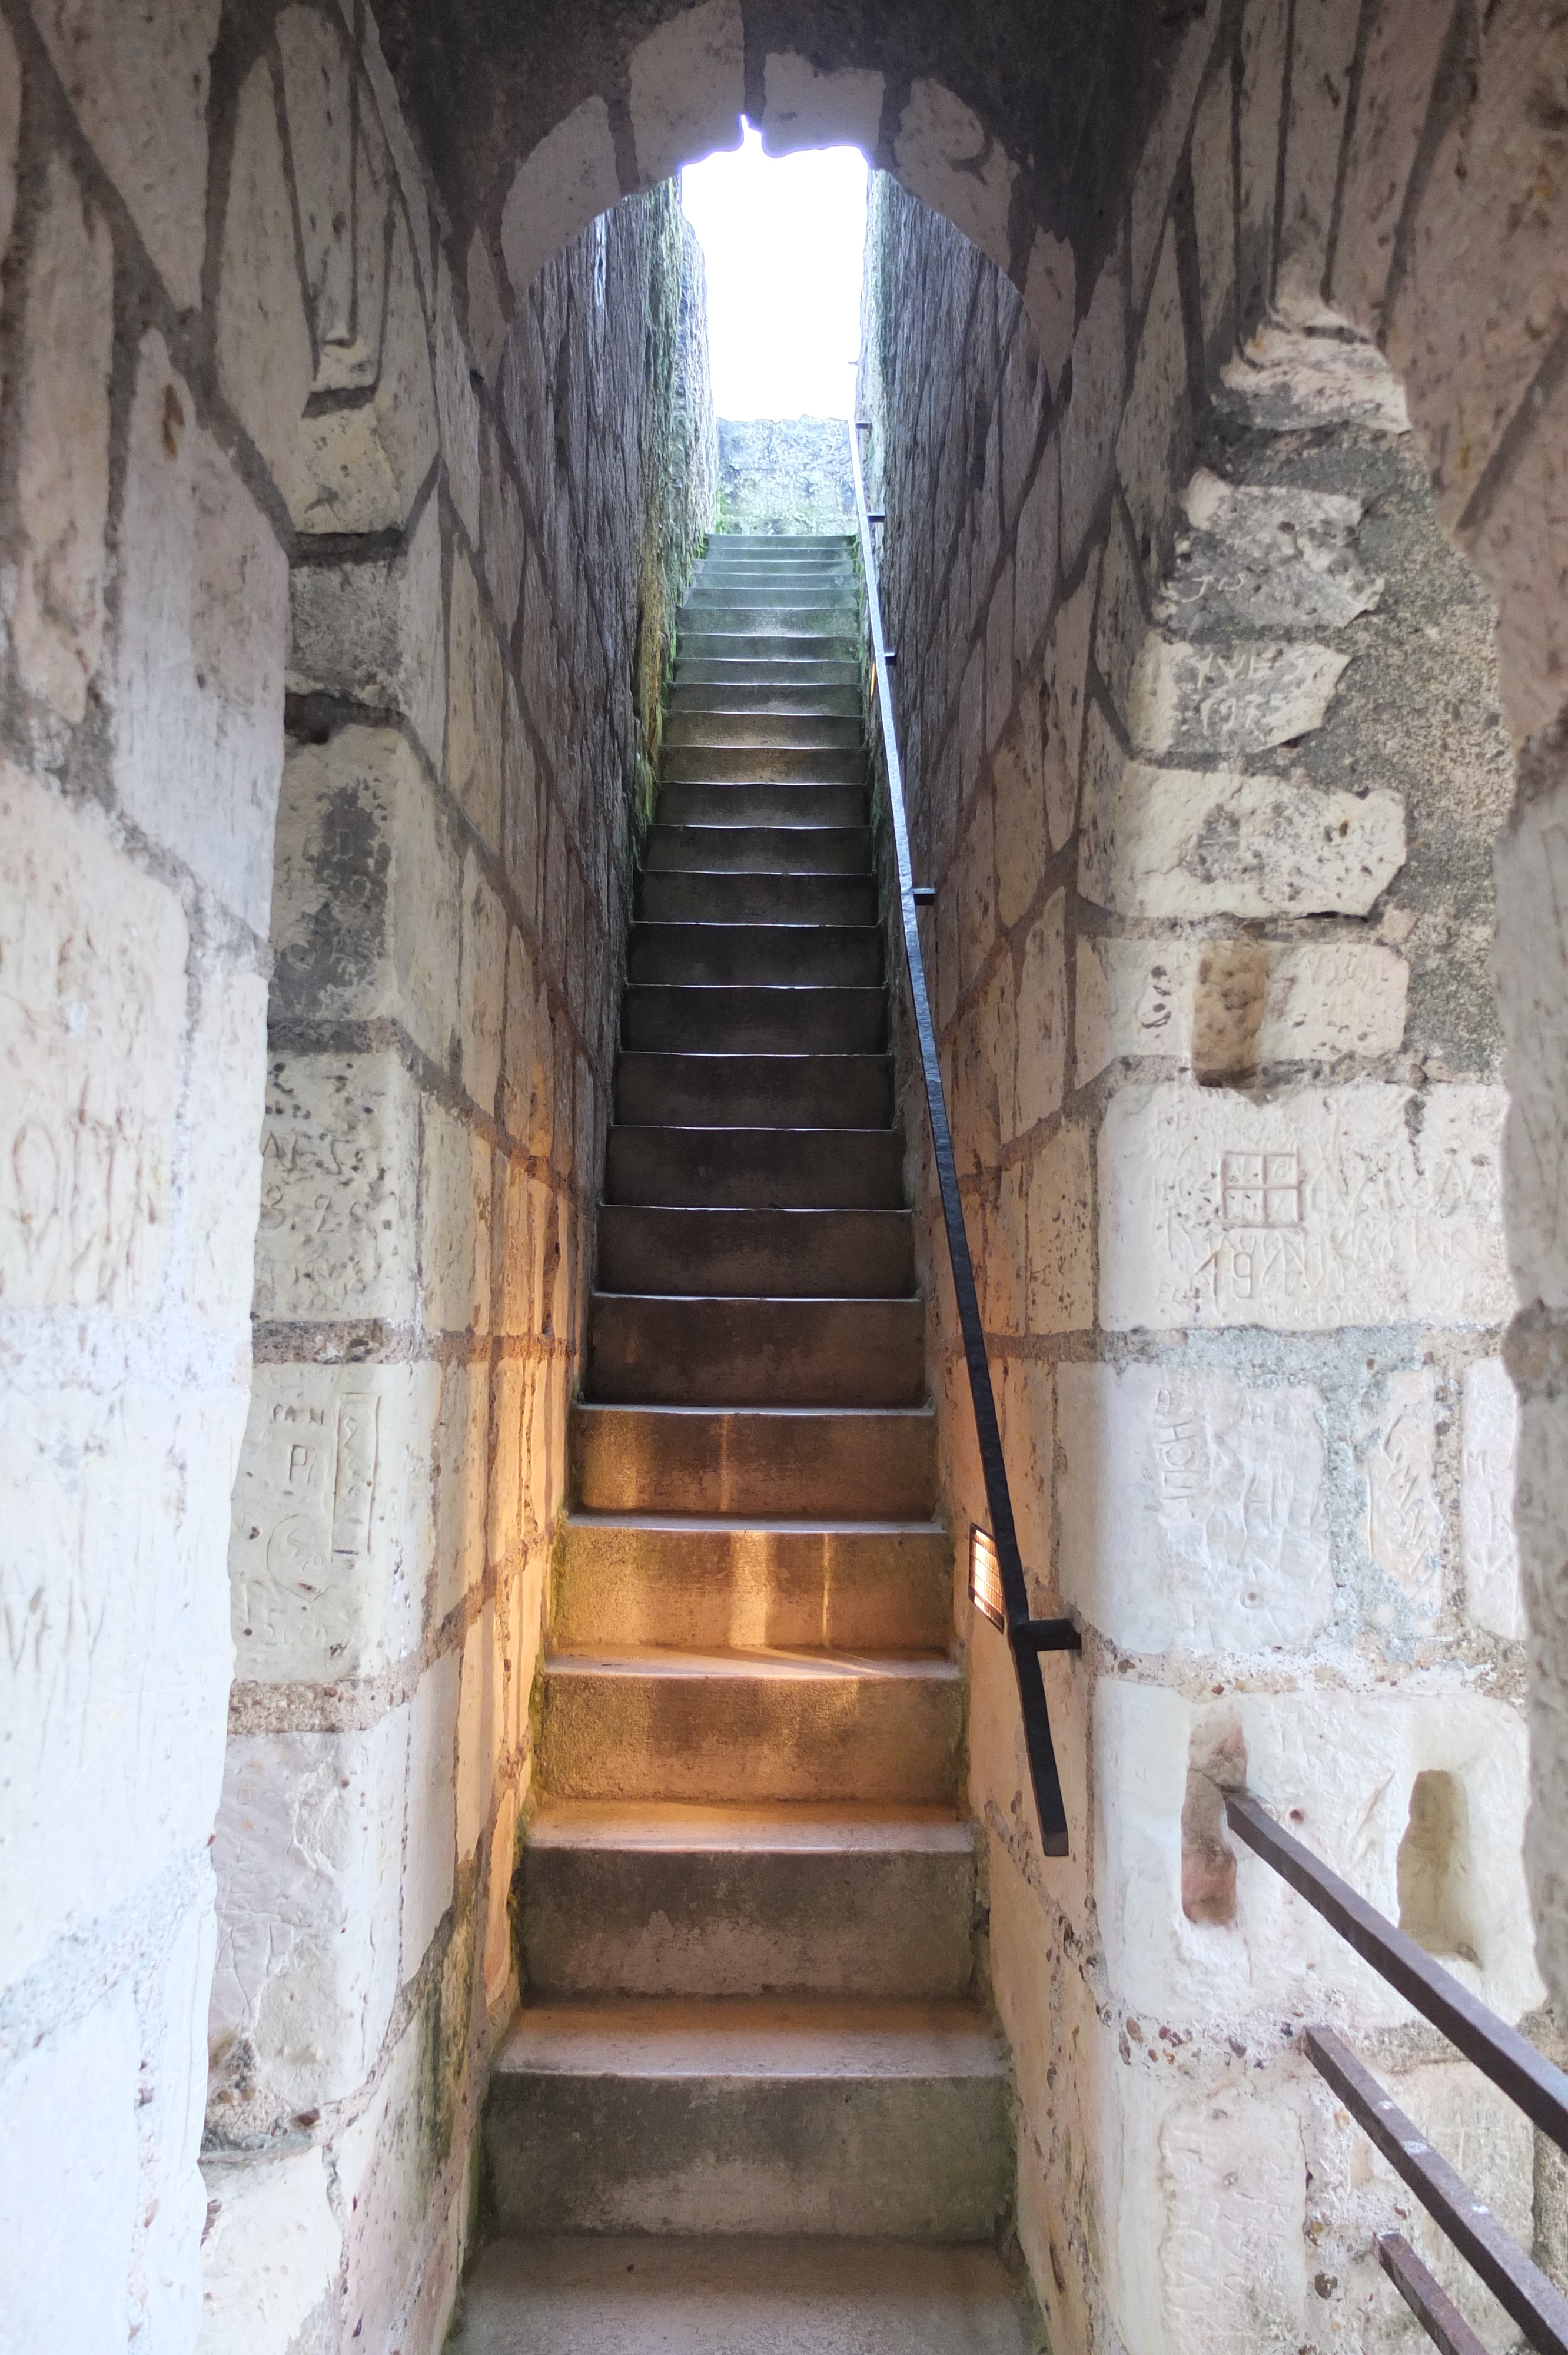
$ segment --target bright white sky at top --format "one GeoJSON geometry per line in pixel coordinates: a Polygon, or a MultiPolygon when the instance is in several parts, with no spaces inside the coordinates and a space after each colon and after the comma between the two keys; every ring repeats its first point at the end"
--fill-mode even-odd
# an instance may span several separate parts
{"type": "Polygon", "coordinates": [[[720,418],[849,417],[860,338],[860,308],[868,172],[864,158],[852,147],[811,151],[772,161],[763,155],[759,133],[747,127],[743,147],[684,167],[681,185],[683,208],[703,246],[705,260],[715,404],[720,418]]]}

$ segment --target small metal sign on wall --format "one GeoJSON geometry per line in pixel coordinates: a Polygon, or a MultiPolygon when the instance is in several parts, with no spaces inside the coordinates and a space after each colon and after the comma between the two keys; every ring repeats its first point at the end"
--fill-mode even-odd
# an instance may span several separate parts
{"type": "Polygon", "coordinates": [[[971,1523],[969,1547],[969,1593],[976,1607],[998,1630],[1005,1630],[1005,1610],[999,1557],[991,1535],[971,1523]]]}

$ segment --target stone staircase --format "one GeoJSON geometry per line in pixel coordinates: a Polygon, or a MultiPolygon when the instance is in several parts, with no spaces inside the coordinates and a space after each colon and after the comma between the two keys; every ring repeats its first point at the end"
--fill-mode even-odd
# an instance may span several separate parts
{"type": "Polygon", "coordinates": [[[519,1914],[527,1998],[498,2058],[484,2131],[493,2224],[454,2345],[479,2355],[542,2348],[1022,2350],[1013,2286],[989,2247],[1011,2207],[1012,2163],[1006,2055],[971,1988],[976,1859],[962,1816],[963,1685],[950,1655],[952,1541],[935,1519],[934,1436],[894,1093],[861,714],[857,591],[846,540],[716,538],[682,613],[656,823],[649,834],[633,926],[582,1401],[573,1413],[573,1506],[557,1564],[519,1914]]]}

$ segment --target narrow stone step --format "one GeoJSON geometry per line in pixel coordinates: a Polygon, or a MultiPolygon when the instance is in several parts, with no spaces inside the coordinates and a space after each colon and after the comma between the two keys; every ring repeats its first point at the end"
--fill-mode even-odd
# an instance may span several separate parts
{"type": "Polygon", "coordinates": [[[762,986],[790,984],[823,987],[880,987],[883,976],[883,933],[874,926],[637,923],[630,931],[627,976],[635,985],[762,986]]]}
{"type": "Polygon", "coordinates": [[[858,625],[810,630],[780,628],[768,633],[718,628],[706,624],[683,632],[679,642],[678,677],[687,676],[683,666],[687,660],[794,661],[858,666],[860,645],[858,625]]]}
{"type": "Polygon", "coordinates": [[[798,1998],[766,1999],[637,1998],[526,2006],[497,2055],[484,2140],[502,2229],[889,2235],[924,2241],[989,2240],[1009,2205],[1012,2186],[1009,2074],[999,2040],[982,2012],[961,2001],[927,2006],[798,1998]]]}
{"type": "Polygon", "coordinates": [[[858,750],[863,739],[860,716],[834,716],[808,711],[770,713],[756,709],[715,711],[687,709],[671,710],[665,720],[662,741],[667,750],[715,745],[726,748],[770,745],[796,749],[858,750]]]}
{"type": "Polygon", "coordinates": [[[663,1051],[761,1052],[818,1050],[843,1053],[875,1052],[887,1044],[886,994],[881,986],[813,986],[810,985],[669,985],[639,983],[628,986],[623,1002],[622,1038],[628,1048],[663,1051]]]}
{"type": "Polygon", "coordinates": [[[801,714],[807,716],[832,716],[862,721],[862,696],[858,683],[792,683],[751,679],[744,681],[677,683],[671,689],[669,707],[671,716],[691,713],[801,714]]]}
{"type": "Polygon", "coordinates": [[[649,1797],[709,1804],[842,1801],[946,1805],[957,1798],[962,1743],[962,1670],[946,1657],[791,1651],[694,1653],[625,1647],[612,1654],[550,1654],[543,1668],[540,1736],[548,1790],[556,1796],[610,1800],[649,1797]]]}
{"type": "Polygon", "coordinates": [[[915,1808],[764,1807],[735,1809],[663,1804],[572,1802],[546,1797],[530,1818],[518,1886],[524,1982],[532,1996],[749,1996],[803,1993],[923,1999],[964,1996],[971,1981],[975,1865],[973,1828],[941,1811],[915,1808]]]}
{"type": "MultiPolygon", "coordinates": [[[[644,852],[644,872],[777,873],[809,875],[868,875],[871,865],[871,837],[865,826],[717,825],[697,826],[655,824],[647,832],[644,852]]],[[[690,761],[719,763],[718,754],[689,755],[690,761]]],[[[854,783],[853,779],[820,781],[854,783]]]]}
{"type": "Polygon", "coordinates": [[[578,1402],[570,1412],[568,1435],[573,1499],[585,1511],[760,1517],[824,1516],[925,1521],[935,1505],[935,1417],[932,1409],[861,1411],[792,1409],[767,1411],[637,1407],[578,1402]]]}
{"type": "Polygon", "coordinates": [[[635,887],[636,914],[648,921],[789,923],[874,924],[877,920],[876,884],[871,873],[834,875],[793,872],[643,868],[635,887]]]}
{"type": "Polygon", "coordinates": [[[885,1054],[736,1055],[622,1051],[615,1073],[615,1121],[625,1125],[886,1128],[893,1119],[895,1087],[891,1059],[885,1054]]]}
{"type": "Polygon", "coordinates": [[[661,788],[658,805],[659,822],[674,826],[775,826],[864,828],[869,815],[866,786],[766,780],[741,782],[667,783],[661,788]]]}
{"type": "Polygon", "coordinates": [[[608,1137],[606,1199],[680,1207],[902,1209],[904,1138],[893,1130],[612,1127],[608,1137]]]}
{"type": "Polygon", "coordinates": [[[730,1643],[838,1648],[944,1649],[951,1637],[953,1540],[938,1523],[916,1520],[751,1519],[643,1513],[590,1514],[574,1510],[566,1524],[553,1585],[550,1625],[554,1641],[564,1650],[585,1650],[620,1641],[715,1651],[730,1643]]]}
{"type": "Polygon", "coordinates": [[[697,1296],[595,1292],[588,1305],[586,1390],[591,1397],[627,1402],[737,1405],[912,1406],[924,1399],[924,1299],[697,1296]]]}
{"type": "Polygon", "coordinates": [[[662,755],[661,768],[664,783],[780,781],[851,784],[864,783],[867,773],[866,754],[858,742],[851,749],[821,749],[785,743],[736,743],[667,747],[662,755]]]}
{"type": "Polygon", "coordinates": [[[748,690],[754,687],[768,694],[784,691],[803,693],[851,691],[859,698],[861,692],[860,663],[853,655],[835,658],[807,658],[789,655],[768,657],[745,653],[736,655],[703,656],[683,650],[674,667],[673,695],[705,688],[748,690]]]}
{"type": "Polygon", "coordinates": [[[847,631],[858,627],[858,610],[853,598],[833,592],[828,583],[806,580],[798,586],[736,581],[699,586],[677,611],[677,634],[692,628],[767,632],[797,628],[832,632],[847,631]]]}
{"type": "Polygon", "coordinates": [[[523,2355],[523,2350],[547,2350],[551,2355],[734,2355],[740,2348],[762,2355],[1033,2355],[1012,2281],[991,2248],[855,2239],[624,2237],[599,2234],[496,2241],[481,2252],[465,2282],[462,2319],[449,2344],[451,2355],[523,2355]]]}
{"type": "Polygon", "coordinates": [[[597,1284],[605,1292],[786,1298],[908,1297],[915,1293],[913,1217],[907,1210],[727,1209],[640,1206],[607,1202],[599,1206],[597,1284]]]}

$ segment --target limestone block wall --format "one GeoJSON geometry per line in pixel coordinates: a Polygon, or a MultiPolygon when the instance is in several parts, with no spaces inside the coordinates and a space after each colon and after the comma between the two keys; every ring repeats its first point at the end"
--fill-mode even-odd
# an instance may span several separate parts
{"type": "Polygon", "coordinates": [[[591,224],[503,314],[478,266],[452,268],[446,220],[363,7],[59,7],[0,5],[0,1439],[6,1480],[0,1753],[0,2210],[7,2251],[5,2348],[295,2350],[440,2343],[471,2204],[470,2135],[490,2038],[515,1995],[505,1897],[528,1755],[527,1704],[587,1276],[587,1197],[601,1147],[627,879],[652,773],[670,616],[711,517],[716,469],[694,250],[667,187],[591,224]]]}
{"type": "MultiPolygon", "coordinates": [[[[1038,1609],[1080,1617],[1084,1657],[1045,1665],[1075,1849],[1065,1865],[1040,1858],[1005,1646],[967,1604],[964,1535],[987,1516],[918,1105],[907,1119],[939,1330],[943,1453],[971,1699],[971,1796],[988,1828],[992,1979],[1020,2072],[1019,2231],[1057,2344],[1134,2350],[1391,2343],[1414,2329],[1371,2259],[1373,2227],[1409,2231],[1495,2345],[1513,2339],[1291,2047],[1302,2019],[1338,2020],[1525,2243],[1557,2249],[1561,2197],[1529,2130],[1221,1828],[1221,1792],[1240,1780],[1503,2012],[1550,2040],[1524,1877],[1526,1636],[1512,1507],[1519,1408],[1502,1356],[1515,1299],[1502,1221],[1503,1045],[1490,976],[1493,843],[1514,798],[1514,759],[1499,709],[1492,597],[1446,538],[1397,378],[1325,294],[1325,246],[1291,176],[1314,169],[1317,12],[1254,9],[1192,34],[1192,60],[1095,283],[1064,301],[1055,347],[986,258],[884,177],[874,185],[862,389],[875,503],[887,508],[884,581],[919,879],[938,886],[925,941],[1021,1538],[1038,1609]]],[[[1361,124],[1381,106],[1375,58],[1359,60],[1361,124]]]]}

